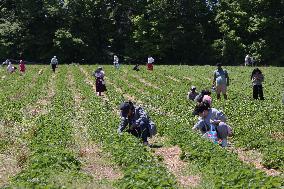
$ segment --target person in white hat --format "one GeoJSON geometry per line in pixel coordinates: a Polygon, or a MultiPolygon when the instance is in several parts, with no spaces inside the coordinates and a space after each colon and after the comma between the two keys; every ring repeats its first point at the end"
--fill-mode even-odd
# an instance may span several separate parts
{"type": "Polygon", "coordinates": [[[51,66],[54,73],[55,73],[55,68],[56,70],[58,63],[58,61],[55,55],[51,60],[51,66]]]}
{"type": "Polygon", "coordinates": [[[188,93],[188,98],[189,100],[193,100],[194,102],[195,97],[200,94],[197,92],[196,91],[196,87],[194,86],[193,85],[188,93]]]}

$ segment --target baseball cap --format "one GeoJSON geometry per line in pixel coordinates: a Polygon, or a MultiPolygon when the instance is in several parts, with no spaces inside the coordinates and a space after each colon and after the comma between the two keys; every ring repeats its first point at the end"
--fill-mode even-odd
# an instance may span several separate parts
{"type": "Polygon", "coordinates": [[[119,108],[121,111],[122,116],[125,117],[126,117],[129,111],[129,110],[133,108],[133,104],[130,100],[129,102],[125,102],[121,103],[120,107],[119,108]]]}

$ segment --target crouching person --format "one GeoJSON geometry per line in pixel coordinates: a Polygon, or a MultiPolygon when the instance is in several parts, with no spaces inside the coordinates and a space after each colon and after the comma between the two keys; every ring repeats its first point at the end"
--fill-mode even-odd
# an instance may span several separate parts
{"type": "Polygon", "coordinates": [[[125,102],[120,105],[121,115],[121,122],[118,129],[118,133],[120,133],[120,134],[124,131],[125,131],[137,137],[142,139],[144,145],[149,145],[147,138],[153,136],[157,133],[155,124],[150,120],[150,118],[143,109],[142,107],[136,106],[130,101],[127,102],[125,102]]]}
{"type": "Polygon", "coordinates": [[[199,116],[199,119],[192,129],[195,130],[199,130],[205,137],[209,132],[212,136],[212,133],[216,132],[217,133],[216,137],[216,141],[221,141],[221,146],[226,148],[227,144],[227,137],[231,135],[232,131],[230,127],[225,123],[227,119],[225,115],[221,112],[218,110],[214,108],[210,108],[210,105],[206,102],[202,102],[196,106],[194,111],[193,114],[199,116]]]}

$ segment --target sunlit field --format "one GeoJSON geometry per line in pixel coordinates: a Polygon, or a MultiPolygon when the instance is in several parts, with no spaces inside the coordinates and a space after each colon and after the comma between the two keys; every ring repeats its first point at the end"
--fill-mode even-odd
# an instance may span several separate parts
{"type": "Polygon", "coordinates": [[[214,92],[212,93],[213,107],[223,111],[228,118],[228,123],[233,129],[233,136],[229,138],[230,147],[223,148],[208,141],[192,130],[198,118],[191,114],[196,103],[187,99],[187,93],[192,85],[196,86],[198,91],[212,88],[213,71],[217,68],[212,66],[155,66],[153,71],[146,70],[146,66],[142,66],[139,72],[134,71],[130,65],[123,65],[117,70],[111,65],[103,65],[107,91],[102,97],[96,96],[95,87],[95,79],[92,75],[99,65],[70,65],[59,65],[54,74],[49,65],[28,65],[24,76],[17,73],[7,74],[5,67],[0,67],[0,187],[20,188],[150,188],[284,188],[284,106],[282,102],[284,86],[284,67],[259,67],[265,77],[263,85],[265,100],[252,100],[252,84],[250,78],[253,67],[237,67],[223,66],[229,74],[228,100],[217,100],[214,92]],[[117,130],[120,120],[118,107],[124,100],[131,100],[145,109],[157,126],[158,133],[150,142],[156,148],[143,146],[140,140],[128,134],[118,135],[117,130]],[[180,151],[172,166],[167,159],[174,156],[166,156],[174,148],[180,151]]]}

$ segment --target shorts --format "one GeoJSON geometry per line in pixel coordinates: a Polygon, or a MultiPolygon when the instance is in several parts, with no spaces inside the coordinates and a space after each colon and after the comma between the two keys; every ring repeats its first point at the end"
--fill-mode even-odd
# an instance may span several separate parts
{"type": "Polygon", "coordinates": [[[225,85],[217,85],[216,88],[216,93],[219,94],[222,92],[224,94],[226,94],[227,90],[227,86],[225,85]]]}

